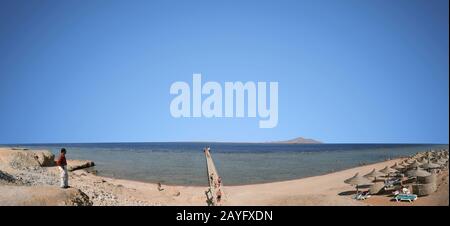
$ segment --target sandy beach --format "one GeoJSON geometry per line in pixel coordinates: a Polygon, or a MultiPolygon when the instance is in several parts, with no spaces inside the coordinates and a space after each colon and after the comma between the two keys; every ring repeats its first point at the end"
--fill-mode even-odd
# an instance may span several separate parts
{"type": "MultiPolygon", "coordinates": [[[[58,188],[59,174],[57,167],[53,166],[41,166],[50,156],[49,152],[41,151],[41,157],[27,156],[31,151],[12,150],[5,148],[0,148],[0,205],[192,205],[203,206],[207,205],[205,193],[208,187],[194,186],[173,186],[163,185],[159,190],[157,184],[110,178],[98,176],[82,168],[69,172],[69,189],[62,189],[58,188]],[[37,159],[34,163],[32,159],[37,159]]],[[[235,186],[226,186],[226,180],[223,188],[226,195],[222,205],[336,205],[340,206],[373,205],[413,206],[420,205],[449,205],[448,176],[448,169],[438,175],[438,190],[431,195],[420,197],[414,202],[396,202],[386,195],[374,196],[366,200],[360,201],[351,198],[355,190],[353,186],[344,183],[345,179],[351,177],[356,173],[365,174],[374,169],[382,169],[404,159],[395,159],[387,161],[353,168],[324,175],[280,182],[235,186]]],[[[76,168],[85,161],[68,161],[69,167],[76,168]]]]}

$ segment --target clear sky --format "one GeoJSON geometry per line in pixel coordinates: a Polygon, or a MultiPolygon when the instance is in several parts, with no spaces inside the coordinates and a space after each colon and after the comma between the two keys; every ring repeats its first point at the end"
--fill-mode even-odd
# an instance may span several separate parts
{"type": "Polygon", "coordinates": [[[449,1],[445,0],[263,1],[76,1],[0,0],[0,143],[71,142],[202,141],[260,141],[281,140],[302,136],[332,143],[354,142],[387,143],[449,143],[449,1]],[[192,118],[176,119],[171,117],[169,105],[174,96],[169,93],[170,85],[176,81],[192,82],[192,73],[201,73],[204,81],[279,81],[279,125],[272,129],[259,129],[257,118],[192,118]]]}

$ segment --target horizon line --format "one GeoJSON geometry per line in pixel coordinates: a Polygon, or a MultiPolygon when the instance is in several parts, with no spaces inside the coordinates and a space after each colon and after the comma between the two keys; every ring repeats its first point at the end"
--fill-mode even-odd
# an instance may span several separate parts
{"type": "Polygon", "coordinates": [[[50,144],[48,145],[61,144],[116,144],[123,143],[121,144],[132,143],[221,143],[244,144],[272,144],[293,145],[316,145],[327,144],[325,145],[332,144],[394,144],[415,145],[419,145],[423,144],[432,145],[449,145],[449,143],[433,142],[334,142],[326,143],[328,142],[312,143],[297,143],[293,142],[291,143],[283,141],[100,141],[96,142],[33,142],[27,143],[29,142],[23,143],[0,143],[0,147],[2,145],[12,146],[13,145],[43,145],[50,144]]]}

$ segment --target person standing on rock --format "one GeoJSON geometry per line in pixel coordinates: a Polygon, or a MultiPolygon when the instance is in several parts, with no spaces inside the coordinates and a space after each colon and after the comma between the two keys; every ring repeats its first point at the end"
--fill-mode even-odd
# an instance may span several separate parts
{"type": "Polygon", "coordinates": [[[57,161],[56,160],[56,165],[59,166],[60,172],[60,187],[63,188],[68,188],[68,178],[67,163],[65,155],[66,155],[66,149],[64,148],[62,148],[60,152],[60,155],[57,161]]]}

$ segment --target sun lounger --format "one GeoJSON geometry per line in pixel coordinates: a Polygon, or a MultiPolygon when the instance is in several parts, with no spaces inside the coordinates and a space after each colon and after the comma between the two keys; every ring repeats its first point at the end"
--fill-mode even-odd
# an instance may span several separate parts
{"type": "Polygon", "coordinates": [[[395,196],[395,199],[397,202],[402,201],[407,201],[411,202],[417,200],[417,195],[413,194],[397,194],[399,195],[395,196]]]}
{"type": "Polygon", "coordinates": [[[401,180],[402,179],[393,179],[385,181],[385,186],[388,188],[393,187],[395,185],[400,184],[401,180]]]}
{"type": "Polygon", "coordinates": [[[368,193],[370,192],[361,192],[363,193],[356,194],[353,198],[357,200],[364,200],[371,197],[372,196],[368,193]]]}

